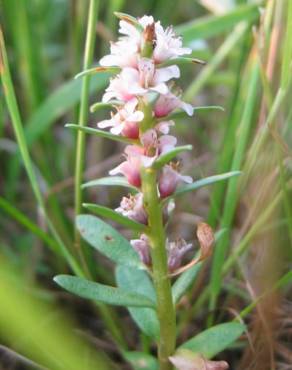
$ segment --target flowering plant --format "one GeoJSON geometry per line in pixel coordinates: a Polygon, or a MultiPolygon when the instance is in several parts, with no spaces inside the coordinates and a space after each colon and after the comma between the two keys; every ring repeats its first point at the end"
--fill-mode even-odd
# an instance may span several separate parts
{"type": "MultiPolygon", "coordinates": [[[[137,232],[138,236],[129,242],[118,232],[99,218],[89,215],[78,215],[77,226],[82,236],[88,243],[117,264],[116,272],[117,288],[66,275],[56,276],[55,281],[69,291],[83,297],[115,305],[122,305],[128,307],[131,315],[141,331],[158,344],[158,358],[159,368],[163,370],[171,369],[173,365],[180,369],[212,369],[223,370],[229,366],[223,361],[217,362],[206,360],[211,355],[195,346],[197,336],[191,339],[176,349],[176,305],[195,278],[202,263],[211,253],[214,241],[212,229],[205,223],[200,223],[197,227],[197,237],[200,247],[200,252],[184,265],[185,257],[193,248],[193,243],[187,242],[179,236],[174,240],[168,240],[166,233],[168,221],[174,208],[174,203],[177,196],[194,190],[201,186],[225,179],[238,173],[229,173],[200,180],[194,182],[190,176],[184,175],[176,158],[181,152],[192,149],[191,145],[177,146],[177,138],[169,133],[175,125],[174,116],[180,111],[189,116],[193,116],[194,108],[191,104],[184,102],[174,81],[180,77],[180,64],[197,62],[193,58],[183,56],[193,53],[190,48],[183,47],[181,38],[176,35],[171,27],[165,29],[149,15],[138,19],[119,13],[121,36],[118,41],[111,44],[111,53],[100,60],[100,66],[81,73],[82,76],[96,72],[105,71],[116,73],[106,89],[102,99],[95,107],[108,106],[113,109],[110,118],[97,123],[98,129],[70,125],[71,127],[127,144],[124,150],[124,160],[115,168],[110,171],[111,177],[97,180],[94,184],[118,185],[130,188],[131,194],[122,198],[120,205],[115,211],[98,205],[84,204],[88,209],[100,216],[109,218],[137,232]],[[172,285],[171,277],[180,275],[172,285]]],[[[235,322],[212,328],[201,334],[209,336],[213,333],[222,333],[229,328],[233,334],[221,339],[221,351],[240,335],[245,327],[235,322]]]]}

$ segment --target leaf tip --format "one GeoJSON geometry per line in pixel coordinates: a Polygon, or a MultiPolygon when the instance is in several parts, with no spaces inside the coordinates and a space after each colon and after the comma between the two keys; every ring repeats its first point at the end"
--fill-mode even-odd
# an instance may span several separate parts
{"type": "Polygon", "coordinates": [[[61,285],[62,283],[62,282],[64,275],[57,275],[53,277],[53,281],[58,285],[61,285]]]}

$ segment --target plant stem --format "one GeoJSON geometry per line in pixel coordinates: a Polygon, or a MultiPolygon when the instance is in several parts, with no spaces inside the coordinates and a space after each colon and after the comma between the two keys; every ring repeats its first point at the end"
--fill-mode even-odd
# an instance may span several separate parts
{"type": "Polygon", "coordinates": [[[144,199],[144,205],[148,215],[149,230],[147,234],[150,240],[153,271],[154,286],[155,286],[157,297],[157,311],[160,324],[159,358],[160,370],[170,370],[172,366],[168,359],[173,353],[175,349],[176,339],[176,321],[175,310],[172,298],[171,289],[171,284],[168,275],[166,244],[166,240],[163,222],[162,206],[158,195],[157,186],[157,171],[151,168],[146,169],[142,169],[142,188],[144,199]]]}
{"type": "MultiPolygon", "coordinates": [[[[76,160],[75,169],[75,216],[80,213],[82,206],[82,191],[81,187],[83,176],[85,149],[85,135],[83,131],[78,131],[77,138],[76,160]]],[[[90,0],[87,29],[86,41],[83,66],[84,70],[88,69],[92,63],[93,59],[93,55],[95,38],[95,28],[97,19],[97,15],[99,0],[90,0]]],[[[86,76],[84,76],[82,85],[80,107],[78,124],[83,127],[86,125],[88,119],[89,103],[90,74],[86,76]]],[[[75,247],[78,255],[84,268],[87,268],[81,246],[80,236],[78,231],[75,227],[75,247]]]]}

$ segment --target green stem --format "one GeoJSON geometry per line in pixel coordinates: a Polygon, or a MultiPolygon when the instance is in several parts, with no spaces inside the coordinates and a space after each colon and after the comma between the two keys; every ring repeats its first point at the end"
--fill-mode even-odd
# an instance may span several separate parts
{"type": "Polygon", "coordinates": [[[144,197],[144,205],[148,215],[148,219],[149,227],[148,236],[150,240],[153,271],[153,276],[157,297],[157,310],[160,327],[159,355],[160,370],[169,370],[173,368],[168,359],[173,353],[175,349],[176,339],[176,322],[175,309],[172,298],[171,289],[171,285],[168,273],[166,245],[166,238],[163,224],[162,205],[159,198],[157,188],[157,171],[151,168],[146,169],[142,169],[142,189],[144,197]]]}
{"type": "MultiPolygon", "coordinates": [[[[85,152],[85,135],[83,131],[78,131],[77,138],[76,160],[75,169],[75,215],[80,214],[82,207],[82,191],[81,187],[83,176],[85,152]]],[[[99,0],[90,0],[90,4],[89,8],[86,41],[83,66],[84,70],[88,69],[92,63],[95,39],[95,29],[97,18],[99,0]]],[[[86,75],[83,79],[81,94],[80,108],[78,124],[82,127],[86,126],[88,118],[89,106],[89,97],[90,75],[86,75]]],[[[84,268],[87,270],[87,267],[81,247],[80,236],[78,231],[75,227],[75,248],[84,268]]]]}

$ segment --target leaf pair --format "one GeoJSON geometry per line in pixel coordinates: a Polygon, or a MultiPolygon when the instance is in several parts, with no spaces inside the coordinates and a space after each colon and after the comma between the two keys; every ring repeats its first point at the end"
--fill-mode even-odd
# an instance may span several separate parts
{"type": "MultiPolygon", "coordinates": [[[[211,328],[204,331],[190,339],[179,347],[174,355],[170,359],[176,367],[178,369],[188,370],[215,369],[216,364],[216,369],[220,370],[227,369],[225,362],[218,362],[206,361],[229,347],[234,342],[238,339],[240,335],[244,332],[245,328],[243,324],[236,322],[229,322],[214,326],[211,328]]],[[[159,366],[157,360],[153,357],[140,352],[125,352],[124,356],[132,365],[135,370],[158,370],[159,366]]]]}
{"type": "MultiPolygon", "coordinates": [[[[117,264],[116,273],[117,287],[108,286],[83,279],[78,277],[66,275],[55,276],[54,281],[68,291],[81,297],[113,305],[118,305],[128,307],[131,315],[136,323],[145,334],[152,338],[158,339],[159,335],[159,325],[155,310],[156,304],[156,294],[152,282],[147,274],[143,269],[146,268],[140,260],[138,255],[127,240],[118,232],[112,227],[96,217],[89,215],[81,215],[77,217],[77,226],[83,238],[94,248],[117,264]]],[[[96,206],[99,212],[105,211],[100,206],[96,206]]],[[[92,204],[89,208],[93,208],[92,204]]]]}

